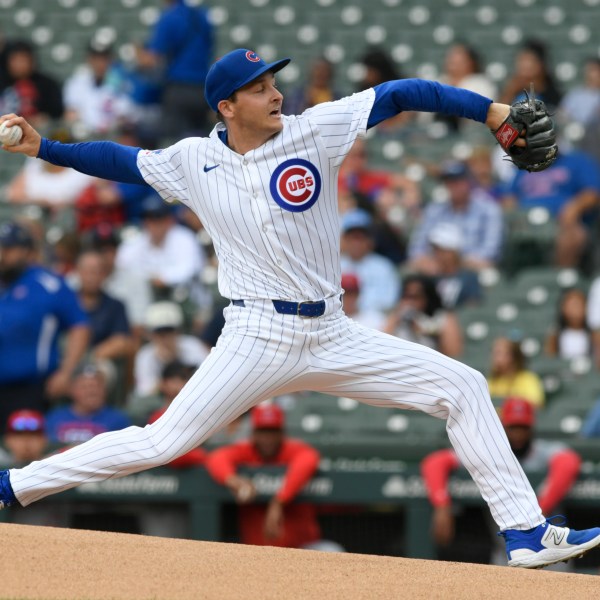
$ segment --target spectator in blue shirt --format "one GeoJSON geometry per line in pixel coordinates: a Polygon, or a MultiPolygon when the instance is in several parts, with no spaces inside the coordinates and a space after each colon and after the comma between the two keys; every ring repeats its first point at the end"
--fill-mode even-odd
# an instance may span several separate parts
{"type": "Polygon", "coordinates": [[[95,250],[87,250],[81,253],[77,261],[76,273],[78,280],[78,297],[90,320],[91,330],[90,350],[96,358],[112,360],[123,359],[131,356],[134,350],[133,345],[133,340],[124,304],[103,291],[103,286],[108,274],[107,264],[101,253],[95,250]]]}
{"type": "Polygon", "coordinates": [[[361,284],[361,295],[358,302],[358,309],[366,311],[388,311],[394,306],[400,296],[400,276],[394,264],[387,258],[374,252],[373,218],[363,209],[355,209],[344,213],[341,222],[341,267],[343,273],[356,275],[361,284]]]}
{"type": "Polygon", "coordinates": [[[46,420],[47,434],[50,442],[61,443],[71,445],[82,443],[101,433],[118,430],[132,425],[129,418],[122,410],[107,406],[107,376],[99,361],[85,361],[78,366],[71,381],[69,394],[71,401],[69,405],[56,408],[49,412],[46,420]]]}
{"type": "Polygon", "coordinates": [[[441,223],[451,223],[461,231],[463,243],[462,247],[464,267],[477,271],[494,266],[500,257],[503,238],[503,218],[501,209],[485,191],[474,186],[467,164],[457,161],[450,161],[442,165],[439,176],[448,193],[448,202],[430,202],[425,211],[421,222],[417,227],[411,238],[409,245],[410,270],[435,275],[435,264],[432,258],[432,250],[430,236],[433,229],[441,223]]]}
{"type": "Polygon", "coordinates": [[[177,139],[191,135],[205,133],[209,111],[204,99],[203,90],[204,81],[213,58],[213,30],[207,16],[207,10],[202,7],[191,7],[183,0],[165,0],[166,7],[156,24],[148,42],[144,48],[138,49],[138,63],[141,68],[162,70],[165,79],[162,100],[163,136],[168,139],[177,139]]]}
{"type": "Polygon", "coordinates": [[[71,375],[87,349],[89,337],[88,319],[81,307],[75,294],[58,274],[33,264],[34,241],[31,233],[20,224],[11,221],[0,224],[0,431],[4,428],[7,416],[14,410],[21,409],[45,410],[48,399],[61,397],[66,392],[71,375]],[[66,334],[64,350],[59,352],[59,339],[62,334],[66,334]]]}
{"type": "Polygon", "coordinates": [[[594,404],[587,415],[580,430],[580,436],[586,438],[600,438],[600,397],[594,404]]]}
{"type": "Polygon", "coordinates": [[[429,241],[433,250],[433,258],[436,266],[435,277],[436,287],[445,309],[455,309],[462,306],[477,304],[482,300],[482,294],[477,272],[464,268],[462,256],[462,235],[460,229],[451,223],[440,223],[430,233],[429,241]]]}
{"type": "Polygon", "coordinates": [[[562,267],[578,267],[591,234],[590,227],[596,220],[600,199],[600,165],[590,156],[580,151],[561,150],[557,159],[545,172],[535,172],[517,171],[503,200],[505,208],[526,210],[537,207],[543,207],[548,211],[551,217],[557,220],[558,228],[556,247],[556,264],[562,267]]]}

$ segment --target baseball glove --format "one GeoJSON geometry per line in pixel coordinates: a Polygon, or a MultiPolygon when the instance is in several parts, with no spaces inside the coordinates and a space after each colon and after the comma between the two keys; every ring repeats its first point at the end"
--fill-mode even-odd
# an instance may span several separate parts
{"type": "Polygon", "coordinates": [[[510,160],[520,169],[531,171],[541,171],[549,167],[557,158],[558,150],[554,125],[543,102],[535,99],[532,86],[531,95],[525,91],[526,99],[515,103],[511,106],[509,115],[497,130],[493,133],[499,143],[508,155],[510,160]],[[514,144],[524,130],[525,132],[523,136],[526,142],[526,146],[518,146],[514,144]]]}

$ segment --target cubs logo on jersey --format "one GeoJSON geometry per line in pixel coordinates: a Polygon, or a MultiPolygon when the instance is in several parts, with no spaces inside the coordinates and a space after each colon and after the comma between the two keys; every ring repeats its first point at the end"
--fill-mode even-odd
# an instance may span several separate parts
{"type": "Polygon", "coordinates": [[[293,212],[303,212],[313,206],[319,197],[321,186],[321,177],[315,165],[305,159],[295,158],[286,161],[277,167],[270,178],[270,189],[272,197],[281,208],[293,212]]]}

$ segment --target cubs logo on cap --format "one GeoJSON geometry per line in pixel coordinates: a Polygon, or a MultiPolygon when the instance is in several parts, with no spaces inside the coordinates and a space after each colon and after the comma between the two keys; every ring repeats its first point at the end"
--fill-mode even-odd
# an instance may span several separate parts
{"type": "Polygon", "coordinates": [[[216,113],[220,101],[231,97],[233,93],[267,72],[276,73],[287,65],[291,59],[287,58],[270,63],[266,63],[254,51],[247,49],[236,49],[223,56],[211,66],[205,80],[204,93],[208,104],[216,113]]]}
{"type": "Polygon", "coordinates": [[[321,177],[315,165],[305,159],[295,158],[286,161],[277,167],[271,176],[270,185],[270,191],[273,198],[280,207],[291,212],[303,212],[313,206],[319,197],[321,186],[321,177]]]}

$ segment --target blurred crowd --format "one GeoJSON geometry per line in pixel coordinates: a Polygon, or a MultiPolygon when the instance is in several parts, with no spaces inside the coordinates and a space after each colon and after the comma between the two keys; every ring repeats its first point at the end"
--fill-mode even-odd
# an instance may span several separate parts
{"type": "MultiPolygon", "coordinates": [[[[600,195],[600,59],[593,56],[580,65],[581,81],[567,88],[557,83],[547,47],[536,39],[524,41],[504,82],[490,80],[476,48],[462,42],[449,45],[438,80],[512,104],[532,84],[555,116],[560,139],[560,157],[546,172],[517,172],[492,139],[472,138],[472,123],[442,115],[400,114],[356,142],[339,171],[339,199],[345,313],[363,324],[426,345],[458,360],[464,355],[466,340],[459,314],[466,308],[487,305],[490,292],[483,283],[493,271],[509,278],[522,267],[540,266],[575,269],[591,285],[564,289],[549,325],[542,353],[566,359],[586,357],[596,370],[600,365],[600,247],[598,243],[600,195]],[[430,160],[413,150],[409,140],[424,138],[434,125],[448,140],[467,141],[465,151],[430,160]],[[395,164],[380,160],[376,150],[391,141],[401,142],[405,151],[395,164]],[[540,243],[539,253],[517,245],[513,234],[517,227],[529,244],[540,243]],[[551,236],[536,241],[534,225],[543,222],[551,236]]],[[[214,345],[223,325],[222,309],[228,302],[216,293],[217,260],[201,221],[183,205],[167,205],[150,187],[100,180],[29,158],[2,190],[3,213],[12,215],[0,222],[0,431],[6,432],[3,464],[20,464],[100,433],[158,419],[214,345]]],[[[204,8],[168,1],[144,44],[137,48],[134,64],[122,62],[112,46],[92,37],[73,74],[62,82],[41,70],[31,40],[5,38],[0,51],[0,113],[20,113],[49,137],[66,143],[106,138],[133,146],[158,149],[183,137],[207,134],[216,122],[203,99],[203,80],[215,54],[215,33],[204,8]]],[[[242,538],[259,543],[288,536],[290,545],[312,547],[322,540],[311,508],[297,507],[309,529],[283,531],[282,506],[290,501],[318,466],[318,451],[283,436],[285,416],[276,401],[242,418],[209,440],[215,454],[198,449],[172,467],[205,464],[215,480],[228,486],[238,501],[248,504],[256,492],[236,471],[237,464],[286,464],[293,474],[266,509],[242,512],[242,538]]],[[[540,375],[529,368],[519,339],[507,332],[494,341],[487,373],[492,397],[518,397],[543,412],[546,398],[540,375]]],[[[301,84],[285,90],[284,113],[299,113],[317,103],[340,98],[334,64],[317,55],[301,84]]],[[[356,91],[413,74],[401,72],[384,49],[366,47],[359,59],[365,74],[356,91]]],[[[600,410],[595,409],[581,431],[587,436],[600,436],[600,410]]]]}

